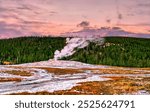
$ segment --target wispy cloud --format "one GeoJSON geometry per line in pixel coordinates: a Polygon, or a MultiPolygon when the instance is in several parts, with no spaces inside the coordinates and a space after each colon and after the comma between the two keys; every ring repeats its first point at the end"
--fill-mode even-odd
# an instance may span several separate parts
{"type": "Polygon", "coordinates": [[[33,10],[31,6],[30,8],[28,5],[23,4],[20,6],[16,7],[17,9],[22,10],[27,10],[32,11],[33,10]]]}
{"type": "Polygon", "coordinates": [[[137,6],[147,8],[145,7],[150,8],[150,2],[145,2],[147,3],[138,3],[137,6]]]}
{"type": "Polygon", "coordinates": [[[142,27],[149,27],[150,19],[150,10],[149,6],[150,4],[149,0],[125,0],[127,1],[119,0],[64,0],[52,0],[0,0],[0,17],[1,27],[0,29],[1,35],[10,36],[9,32],[11,32],[12,36],[22,35],[41,34],[57,34],[74,30],[76,31],[78,30],[90,28],[96,26],[96,28],[104,26],[116,26],[120,24],[122,27],[131,26],[139,27],[136,29],[140,29],[142,25],[142,27]],[[119,2],[114,2],[117,1],[119,2]]]}
{"type": "Polygon", "coordinates": [[[24,35],[22,31],[15,29],[17,28],[14,29],[15,26],[16,28],[16,25],[11,25],[9,24],[8,26],[8,24],[4,22],[0,22],[0,27],[1,25],[0,30],[0,35],[4,37],[6,37],[19,36],[24,35]],[[7,34],[7,35],[6,36],[6,34],[7,34]]]}
{"type": "Polygon", "coordinates": [[[144,23],[132,24],[127,24],[123,23],[125,24],[118,24],[116,25],[123,26],[150,26],[150,23],[144,23]]]}
{"type": "Polygon", "coordinates": [[[81,23],[77,24],[77,27],[81,27],[85,29],[89,27],[90,26],[90,22],[86,21],[82,21],[81,23]]]}

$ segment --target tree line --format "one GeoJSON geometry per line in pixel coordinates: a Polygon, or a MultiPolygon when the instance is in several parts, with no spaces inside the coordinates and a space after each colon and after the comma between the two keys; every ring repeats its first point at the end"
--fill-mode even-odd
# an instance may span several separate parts
{"type": "Polygon", "coordinates": [[[16,64],[32,62],[47,60],[54,57],[54,53],[56,49],[61,50],[65,45],[65,38],[60,37],[56,37],[44,36],[39,37],[35,36],[30,36],[28,37],[22,37],[10,39],[4,39],[0,40],[0,64],[5,64],[7,62],[9,64],[16,64]]]}
{"type": "Polygon", "coordinates": [[[90,42],[89,46],[86,47],[82,49],[77,49],[77,52],[73,55],[62,59],[69,60],[80,61],[86,63],[95,64],[99,64],[116,66],[135,67],[150,67],[150,39],[135,38],[119,37],[106,37],[105,40],[105,44],[101,46],[95,43],[90,42]]]}
{"type": "MultiPolygon", "coordinates": [[[[96,43],[91,42],[87,47],[81,49],[77,49],[77,52],[71,56],[63,58],[61,59],[67,60],[71,60],[78,61],[91,64],[99,64],[116,66],[137,67],[150,67],[150,39],[135,38],[121,37],[107,37],[105,38],[105,42],[102,46],[96,43]]],[[[54,52],[57,50],[61,50],[65,46],[66,38],[58,37],[44,36],[38,37],[40,36],[27,36],[29,37],[24,37],[9,39],[4,39],[0,40],[0,64],[16,64],[32,62],[41,61],[51,59],[54,57],[54,52]]]]}

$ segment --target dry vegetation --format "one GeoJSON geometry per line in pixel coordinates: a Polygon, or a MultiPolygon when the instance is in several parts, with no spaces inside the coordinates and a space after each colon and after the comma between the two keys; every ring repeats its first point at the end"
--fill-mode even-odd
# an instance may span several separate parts
{"type": "Polygon", "coordinates": [[[79,73],[83,73],[83,70],[79,69],[66,68],[62,69],[64,68],[45,68],[47,67],[43,68],[45,67],[39,69],[43,69],[50,73],[54,73],[56,75],[61,75],[72,74],[79,73]]]}
{"type": "Polygon", "coordinates": [[[47,71],[49,73],[54,73],[56,75],[63,75],[70,74],[83,73],[87,71],[91,71],[92,73],[99,74],[150,74],[150,69],[148,68],[139,69],[139,68],[130,69],[123,67],[125,68],[120,67],[116,67],[100,68],[81,68],[77,69],[69,68],[54,68],[42,67],[42,68],[40,67],[39,69],[43,69],[47,71]]]}
{"type": "MultiPolygon", "coordinates": [[[[92,73],[99,74],[103,74],[103,79],[104,78],[107,78],[112,80],[102,81],[86,82],[80,83],[76,86],[71,89],[67,90],[63,90],[52,92],[44,91],[33,93],[24,92],[20,93],[15,93],[13,94],[26,95],[102,95],[127,94],[134,94],[141,90],[144,90],[150,93],[150,77],[146,77],[143,75],[148,74],[150,74],[150,69],[148,68],[140,68],[142,69],[134,68],[131,69],[127,68],[117,67],[99,68],[82,68],[78,69],[68,68],[52,68],[44,67],[38,69],[43,69],[50,73],[54,73],[56,75],[61,75],[79,73],[83,73],[87,71],[87,70],[91,72],[92,73]],[[134,76],[121,76],[121,74],[131,74],[134,76]],[[104,76],[106,74],[115,74],[112,76],[104,76]],[[142,74],[140,75],[135,75],[137,74],[142,74]],[[120,73],[120,77],[119,75],[120,73]]],[[[33,75],[29,72],[25,71],[17,71],[13,70],[15,71],[7,71],[7,73],[16,74],[14,75],[28,76],[33,75]]],[[[0,79],[2,81],[7,80],[5,79],[0,79]]]]}
{"type": "Polygon", "coordinates": [[[0,82],[10,82],[12,81],[19,82],[23,80],[20,78],[0,78],[0,82]]]}
{"type": "Polygon", "coordinates": [[[129,69],[125,68],[127,69],[123,69],[120,67],[112,67],[110,68],[95,68],[91,69],[87,68],[83,68],[82,70],[90,70],[94,73],[103,74],[150,74],[150,70],[145,68],[146,69],[136,69],[138,68],[133,69],[129,69]]]}
{"type": "Polygon", "coordinates": [[[26,76],[32,76],[33,74],[28,71],[22,70],[6,70],[8,71],[3,71],[3,73],[13,74],[13,75],[26,76]]]}
{"type": "Polygon", "coordinates": [[[100,81],[102,82],[97,81],[93,82],[89,82],[79,83],[79,85],[72,88],[73,89],[67,90],[56,91],[52,93],[45,91],[33,93],[24,92],[22,93],[17,93],[15,94],[24,95],[104,95],[125,94],[133,94],[139,91],[140,90],[145,90],[149,92],[150,94],[150,77],[144,78],[140,77],[134,78],[136,77],[118,77],[112,76],[114,77],[104,77],[106,78],[110,78],[113,80],[105,81],[100,81]]]}

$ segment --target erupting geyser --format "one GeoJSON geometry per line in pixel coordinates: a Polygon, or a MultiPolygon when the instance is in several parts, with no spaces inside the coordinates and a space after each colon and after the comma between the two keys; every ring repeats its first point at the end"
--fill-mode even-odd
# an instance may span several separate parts
{"type": "Polygon", "coordinates": [[[102,45],[104,42],[104,38],[102,38],[99,36],[92,36],[90,37],[78,37],[70,38],[66,38],[66,45],[61,51],[57,50],[55,51],[54,56],[54,60],[57,60],[62,58],[65,57],[73,55],[76,51],[76,48],[83,48],[89,45],[90,42],[95,42],[99,44],[100,45],[102,45]]]}

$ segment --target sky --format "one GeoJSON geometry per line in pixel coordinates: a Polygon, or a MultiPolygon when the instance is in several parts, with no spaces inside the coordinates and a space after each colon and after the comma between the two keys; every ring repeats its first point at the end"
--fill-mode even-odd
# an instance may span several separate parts
{"type": "Polygon", "coordinates": [[[150,0],[0,0],[0,38],[3,37],[5,38],[10,37],[26,36],[35,35],[59,35],[66,32],[70,32],[79,31],[86,28],[97,29],[101,27],[119,27],[127,31],[138,33],[145,33],[150,34],[150,0]]]}

